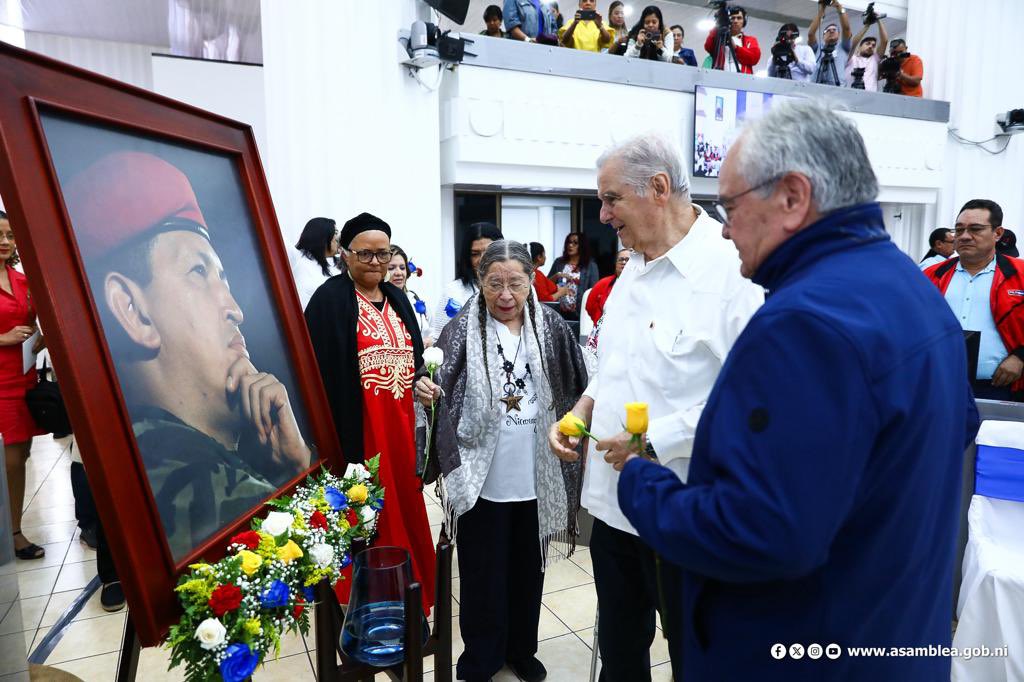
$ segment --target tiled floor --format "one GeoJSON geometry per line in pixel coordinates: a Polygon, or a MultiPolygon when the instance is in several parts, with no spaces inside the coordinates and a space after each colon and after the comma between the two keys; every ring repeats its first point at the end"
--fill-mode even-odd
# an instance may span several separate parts
{"type": "MultiPolygon", "coordinates": [[[[0,682],[29,679],[28,666],[21,652],[34,650],[95,574],[95,552],[79,542],[69,475],[68,443],[37,437],[30,460],[23,530],[30,539],[45,546],[48,554],[42,561],[16,563],[14,575],[0,576],[0,682]]],[[[589,675],[596,603],[589,550],[581,549],[569,560],[551,565],[545,578],[538,658],[545,663],[551,682],[586,681],[589,675]]],[[[98,591],[89,599],[46,660],[46,665],[70,673],[87,682],[114,680],[125,614],[108,614],[100,608],[98,591]]],[[[314,680],[313,671],[306,651],[315,645],[311,634],[305,646],[300,636],[287,638],[279,659],[268,662],[253,675],[258,682],[314,680]]],[[[168,651],[153,647],[142,652],[137,679],[146,681],[183,680],[180,669],[167,672],[168,651]]],[[[665,640],[659,636],[652,649],[652,676],[655,681],[672,679],[665,640]]],[[[458,623],[459,582],[453,583],[453,661],[464,650],[458,623]]],[[[440,529],[441,509],[429,491],[424,497],[435,540],[440,529]]],[[[33,667],[30,679],[57,679],[44,668],[33,667]]],[[[494,679],[503,682],[517,679],[505,668],[494,679]]],[[[433,659],[425,660],[426,680],[433,680],[433,659]]]]}

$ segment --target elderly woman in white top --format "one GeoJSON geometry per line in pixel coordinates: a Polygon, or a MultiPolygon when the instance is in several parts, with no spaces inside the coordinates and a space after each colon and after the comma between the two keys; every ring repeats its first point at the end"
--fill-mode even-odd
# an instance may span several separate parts
{"type": "Polygon", "coordinates": [[[572,552],[582,473],[578,462],[560,462],[547,447],[546,433],[586,387],[586,373],[579,347],[565,321],[554,311],[538,303],[532,284],[534,269],[528,249],[520,243],[502,240],[489,244],[477,268],[481,289],[437,338],[436,346],[444,351],[445,359],[433,380],[423,376],[417,383],[417,397],[427,408],[435,401],[436,419],[423,482],[443,476],[440,487],[447,532],[457,543],[461,586],[460,623],[466,650],[457,662],[459,680],[487,680],[506,664],[523,680],[542,680],[547,672],[536,656],[544,565],[572,552]],[[549,552],[552,540],[564,544],[562,552],[549,552]]]}

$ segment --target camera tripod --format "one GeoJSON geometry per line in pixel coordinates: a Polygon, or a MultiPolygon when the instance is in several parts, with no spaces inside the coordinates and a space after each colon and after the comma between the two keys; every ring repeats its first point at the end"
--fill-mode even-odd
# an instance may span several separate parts
{"type": "Polygon", "coordinates": [[[834,48],[830,49],[822,47],[823,53],[819,63],[815,82],[818,84],[842,86],[842,83],[838,76],[834,58],[834,48]],[[831,74],[832,79],[831,81],[826,77],[831,74]]]}
{"type": "Polygon", "coordinates": [[[723,59],[721,69],[726,70],[727,61],[730,57],[737,73],[742,71],[735,52],[735,47],[731,39],[731,33],[730,26],[718,26],[714,46],[714,60],[712,64],[712,68],[718,68],[718,60],[723,44],[728,47],[728,53],[723,59]]]}

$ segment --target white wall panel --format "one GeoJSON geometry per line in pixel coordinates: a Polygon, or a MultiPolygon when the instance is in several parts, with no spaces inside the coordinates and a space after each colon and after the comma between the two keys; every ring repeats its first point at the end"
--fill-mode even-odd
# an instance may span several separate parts
{"type": "Polygon", "coordinates": [[[153,52],[166,51],[167,47],[120,42],[115,42],[34,32],[25,32],[26,48],[69,63],[143,88],[152,89],[153,83],[151,56],[153,52]]]}

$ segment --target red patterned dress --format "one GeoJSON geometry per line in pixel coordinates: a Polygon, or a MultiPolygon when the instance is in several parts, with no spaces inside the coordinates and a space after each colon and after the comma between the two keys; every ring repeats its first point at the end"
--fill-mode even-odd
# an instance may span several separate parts
{"type": "MultiPolygon", "coordinates": [[[[358,309],[357,344],[362,392],[365,452],[371,457],[380,452],[380,480],[385,489],[384,505],[378,520],[378,535],[374,546],[398,546],[407,549],[412,557],[413,578],[421,584],[424,610],[427,614],[434,603],[435,579],[435,553],[419,480],[416,476],[416,459],[414,438],[415,418],[413,393],[414,359],[411,337],[397,314],[386,300],[382,311],[361,294],[356,292],[358,309]]],[[[340,581],[336,589],[340,603],[347,603],[351,580],[340,581]]]]}

